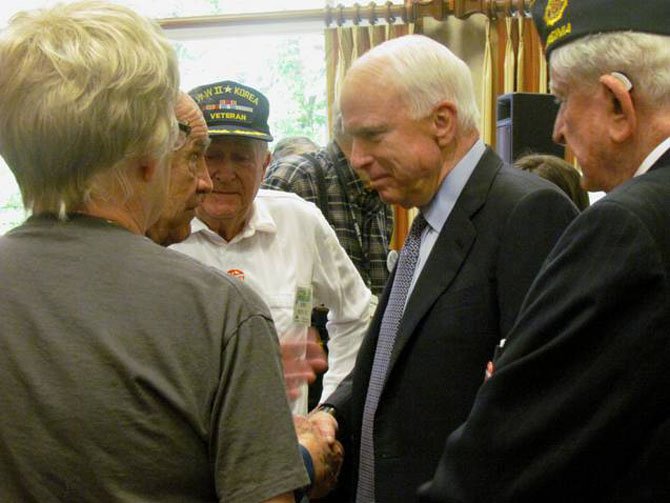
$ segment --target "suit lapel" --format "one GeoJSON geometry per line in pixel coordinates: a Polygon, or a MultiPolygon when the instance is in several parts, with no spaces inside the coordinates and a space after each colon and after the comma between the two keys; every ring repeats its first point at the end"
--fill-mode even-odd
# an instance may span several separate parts
{"type": "Polygon", "coordinates": [[[472,217],[486,201],[493,179],[502,166],[502,160],[488,148],[475,168],[444,225],[417,281],[407,304],[392,351],[389,368],[390,372],[419,323],[442,293],[448,289],[464,263],[476,238],[477,231],[472,221],[472,217]]]}

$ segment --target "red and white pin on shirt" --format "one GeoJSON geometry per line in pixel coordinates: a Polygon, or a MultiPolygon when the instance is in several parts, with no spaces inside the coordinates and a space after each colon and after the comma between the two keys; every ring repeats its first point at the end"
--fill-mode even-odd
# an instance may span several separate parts
{"type": "Polygon", "coordinates": [[[242,281],[244,281],[245,277],[245,272],[239,269],[228,269],[230,270],[226,271],[228,275],[237,278],[242,281]]]}

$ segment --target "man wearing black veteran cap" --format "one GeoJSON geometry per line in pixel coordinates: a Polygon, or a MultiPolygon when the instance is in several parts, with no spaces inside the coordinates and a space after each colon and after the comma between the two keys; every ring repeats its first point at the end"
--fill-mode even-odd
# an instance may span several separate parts
{"type": "Polygon", "coordinates": [[[218,83],[206,85],[193,89],[190,94],[200,106],[206,121],[208,125],[210,136],[219,136],[223,135],[257,139],[269,142],[273,140],[267,122],[269,114],[269,104],[267,98],[262,94],[254,89],[232,81],[225,81],[218,83]]]}
{"type": "MultiPolygon", "coordinates": [[[[268,144],[272,139],[268,125],[269,106],[267,98],[257,90],[232,81],[224,81],[198,87],[189,93],[201,108],[208,127],[211,142],[206,153],[207,168],[213,183],[213,191],[205,196],[196,213],[197,217],[192,223],[192,235],[174,248],[240,279],[256,290],[269,305],[281,342],[306,340],[313,305],[325,305],[330,311],[327,327],[330,337],[328,361],[330,366],[323,379],[323,395],[328,396],[351,369],[369,320],[371,294],[328,223],[316,206],[291,193],[258,189],[270,159],[268,144]]],[[[307,413],[306,384],[293,406],[294,413],[303,414],[307,413]]]]}
{"type": "Polygon", "coordinates": [[[656,0],[635,3],[624,0],[537,0],[532,7],[533,16],[545,45],[551,68],[551,90],[561,103],[554,130],[554,140],[570,145],[583,169],[586,189],[608,191],[607,196],[581,214],[566,231],[546,261],[527,296],[516,323],[506,339],[501,356],[492,363],[492,374],[480,389],[469,419],[449,437],[434,479],[419,491],[421,502],[523,501],[653,502],[670,501],[670,222],[670,1],[656,0]]]}

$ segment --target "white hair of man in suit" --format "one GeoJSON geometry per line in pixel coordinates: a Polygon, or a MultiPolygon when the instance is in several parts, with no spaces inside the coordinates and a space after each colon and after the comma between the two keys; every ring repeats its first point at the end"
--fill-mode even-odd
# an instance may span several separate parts
{"type": "Polygon", "coordinates": [[[393,39],[371,49],[352,64],[352,69],[360,67],[361,74],[367,73],[374,75],[370,82],[391,79],[394,87],[402,97],[412,119],[419,119],[425,117],[437,103],[443,100],[449,100],[456,104],[458,111],[458,124],[464,130],[477,130],[480,115],[475,94],[470,70],[464,62],[445,46],[427,37],[416,35],[393,39]],[[414,70],[418,67],[422,67],[421,73],[414,70]]]}

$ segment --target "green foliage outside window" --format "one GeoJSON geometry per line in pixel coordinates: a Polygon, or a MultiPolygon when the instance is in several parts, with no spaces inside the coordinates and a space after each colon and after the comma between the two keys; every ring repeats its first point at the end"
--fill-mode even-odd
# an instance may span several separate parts
{"type": "MultiPolygon", "coordinates": [[[[225,79],[237,80],[258,89],[268,97],[271,109],[269,121],[272,133],[276,141],[287,136],[306,136],[323,145],[327,142],[327,104],[325,76],[325,60],[322,32],[282,34],[253,33],[241,36],[236,29],[221,29],[221,38],[198,38],[175,41],[174,46],[179,59],[182,76],[182,89],[188,90],[198,85],[225,79]]],[[[18,188],[10,171],[0,156],[0,236],[26,218],[18,188]]],[[[157,4],[138,0],[120,1],[151,16],[163,16],[184,14],[186,4],[176,0],[162,4],[161,12],[145,11],[150,7],[155,9],[157,4]]],[[[215,14],[250,5],[242,1],[226,2],[219,0],[200,0],[188,7],[203,7],[206,2],[209,7],[190,15],[215,14]]],[[[254,6],[274,10],[323,7],[323,3],[316,0],[302,0],[298,2],[287,0],[269,0],[254,6]]],[[[18,8],[6,6],[0,13],[4,21],[18,8]]],[[[30,9],[43,4],[42,0],[29,0],[22,8],[30,9]]]]}
{"type": "Polygon", "coordinates": [[[327,122],[327,108],[325,86],[325,79],[323,74],[316,80],[322,84],[314,90],[312,78],[311,88],[301,60],[297,41],[294,39],[289,41],[282,47],[274,69],[277,81],[286,90],[294,104],[293,113],[288,116],[275,119],[279,134],[275,135],[276,139],[287,136],[306,136],[318,142],[323,143],[322,138],[327,122]]]}

